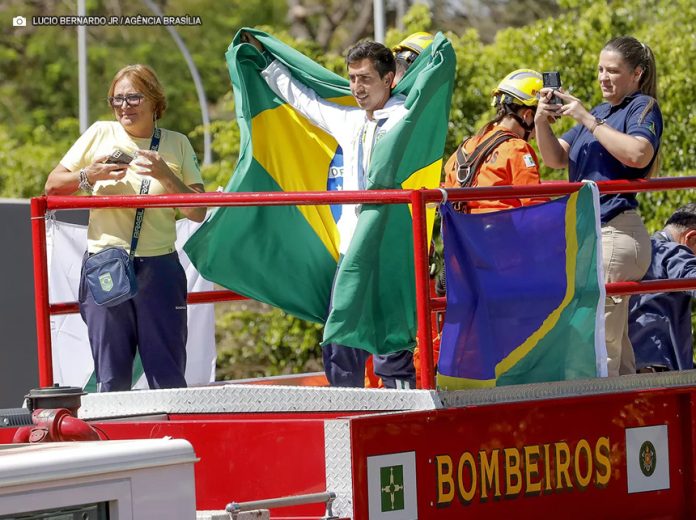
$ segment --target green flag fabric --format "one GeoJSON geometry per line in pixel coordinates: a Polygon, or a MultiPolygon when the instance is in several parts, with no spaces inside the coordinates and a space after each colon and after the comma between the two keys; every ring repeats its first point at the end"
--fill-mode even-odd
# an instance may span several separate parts
{"type": "MultiPolygon", "coordinates": [[[[332,310],[325,327],[324,341],[364,348],[374,353],[383,354],[415,346],[416,324],[412,222],[410,207],[403,205],[363,205],[351,246],[342,261],[336,279],[332,310]]],[[[422,55],[399,85],[407,95],[406,104],[409,114],[375,145],[369,172],[368,189],[438,187],[442,156],[447,129],[455,60],[450,43],[439,34],[426,56],[422,55]]]]}
{"type": "MultiPolygon", "coordinates": [[[[243,295],[275,306],[304,319],[326,323],[324,340],[383,354],[415,345],[415,291],[410,207],[403,205],[363,205],[353,239],[336,272],[339,256],[339,235],[331,206],[297,206],[218,207],[185,246],[185,251],[204,277],[243,295]],[[328,316],[332,284],[334,284],[332,311],[328,316]]],[[[268,61],[253,46],[242,43],[239,31],[226,54],[234,91],[236,112],[241,134],[240,158],[225,192],[260,192],[325,191],[330,188],[331,168],[340,148],[332,137],[312,124],[271,91],[260,74],[268,61]]],[[[413,64],[394,92],[405,95],[406,116],[375,143],[367,176],[368,189],[436,187],[439,182],[456,59],[449,41],[439,33],[433,43],[413,64]]],[[[347,81],[264,32],[243,28],[255,36],[273,57],[283,63],[294,77],[324,99],[338,104],[355,106],[347,81]]]]}

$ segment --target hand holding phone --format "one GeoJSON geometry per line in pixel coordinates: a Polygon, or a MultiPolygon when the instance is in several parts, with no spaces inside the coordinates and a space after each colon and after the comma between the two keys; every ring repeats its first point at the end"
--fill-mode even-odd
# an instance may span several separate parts
{"type": "Polygon", "coordinates": [[[116,149],[108,156],[104,162],[110,164],[121,164],[126,165],[130,164],[134,157],[120,150],[116,149]]]}
{"type": "MultiPolygon", "coordinates": [[[[542,72],[542,80],[544,88],[549,88],[553,90],[557,90],[561,88],[562,84],[561,83],[560,73],[557,71],[552,71],[548,72],[542,72]]],[[[551,104],[563,105],[563,101],[557,96],[553,95],[550,101],[551,104]]]]}

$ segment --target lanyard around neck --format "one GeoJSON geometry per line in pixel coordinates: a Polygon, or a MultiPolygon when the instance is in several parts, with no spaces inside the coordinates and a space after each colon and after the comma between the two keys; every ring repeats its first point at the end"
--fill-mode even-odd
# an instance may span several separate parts
{"type": "MultiPolygon", "coordinates": [[[[129,256],[132,262],[134,257],[142,226],[145,208],[138,208],[136,211],[133,230],[129,256]]],[[[150,145],[150,151],[158,151],[161,137],[161,131],[159,128],[155,128],[150,145]]],[[[150,177],[144,177],[141,183],[140,194],[147,194],[149,190],[151,180],[150,177]]]]}

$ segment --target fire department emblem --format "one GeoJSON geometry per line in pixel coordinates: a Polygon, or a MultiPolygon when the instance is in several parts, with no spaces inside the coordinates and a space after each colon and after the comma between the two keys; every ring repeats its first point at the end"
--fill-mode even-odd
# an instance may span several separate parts
{"type": "Polygon", "coordinates": [[[628,493],[639,493],[666,489],[670,489],[670,461],[668,428],[666,424],[626,428],[626,456],[627,488],[628,493]]]}
{"type": "Polygon", "coordinates": [[[645,476],[649,477],[654,473],[656,465],[656,451],[654,445],[649,441],[642,442],[639,452],[639,463],[641,471],[645,476]]]}

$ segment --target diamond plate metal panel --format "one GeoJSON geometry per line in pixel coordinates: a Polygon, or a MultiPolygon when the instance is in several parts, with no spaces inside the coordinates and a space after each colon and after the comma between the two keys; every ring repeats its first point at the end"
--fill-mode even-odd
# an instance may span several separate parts
{"type": "Polygon", "coordinates": [[[350,420],[336,419],[334,420],[325,420],[324,425],[325,438],[326,480],[327,490],[336,493],[336,498],[333,504],[333,513],[340,517],[353,518],[353,496],[352,469],[350,427],[350,420]]]}
{"type": "Polygon", "coordinates": [[[467,390],[440,392],[440,397],[444,408],[463,407],[473,405],[489,405],[506,402],[528,401],[625,392],[629,391],[690,386],[696,386],[696,370],[678,372],[666,372],[651,374],[640,374],[606,378],[597,378],[593,379],[509,386],[487,389],[467,390]]]}
{"type": "Polygon", "coordinates": [[[227,512],[223,511],[196,511],[196,520],[230,520],[230,516],[227,512]]]}
{"type": "Polygon", "coordinates": [[[289,412],[366,411],[428,410],[442,407],[437,392],[424,390],[399,390],[249,385],[234,384],[189,388],[184,389],[150,390],[83,395],[79,417],[89,419],[156,413],[222,413],[289,412]]]}
{"type": "Polygon", "coordinates": [[[158,413],[224,413],[356,411],[385,412],[426,410],[529,400],[538,400],[670,387],[696,386],[696,370],[677,372],[668,372],[582,380],[510,386],[485,389],[440,392],[423,390],[399,390],[243,385],[221,385],[183,389],[118,392],[83,396],[79,417],[87,419],[158,413]]]}

